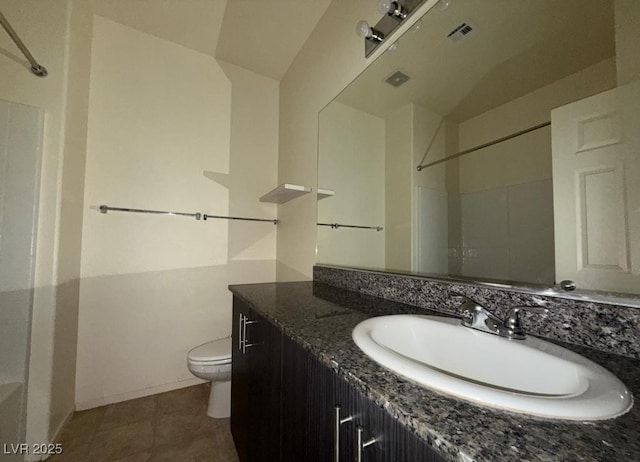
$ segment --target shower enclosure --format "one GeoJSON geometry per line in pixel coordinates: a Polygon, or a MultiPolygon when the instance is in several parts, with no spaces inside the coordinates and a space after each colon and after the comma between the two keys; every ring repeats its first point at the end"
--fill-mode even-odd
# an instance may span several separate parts
{"type": "MultiPolygon", "coordinates": [[[[34,286],[35,236],[38,199],[39,172],[43,116],[39,109],[6,101],[0,100],[0,448],[6,448],[24,441],[27,388],[32,305],[34,286]]],[[[9,459],[21,460],[19,455],[8,455],[9,459]]]]}

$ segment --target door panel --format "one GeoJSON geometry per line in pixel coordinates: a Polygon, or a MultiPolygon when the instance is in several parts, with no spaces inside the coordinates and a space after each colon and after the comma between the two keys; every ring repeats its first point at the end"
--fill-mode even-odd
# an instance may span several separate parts
{"type": "Polygon", "coordinates": [[[580,288],[633,293],[640,293],[640,173],[639,142],[640,118],[636,111],[640,104],[640,82],[635,82],[567,105],[552,111],[552,136],[556,272],[557,280],[568,279],[575,281],[580,288]]]}

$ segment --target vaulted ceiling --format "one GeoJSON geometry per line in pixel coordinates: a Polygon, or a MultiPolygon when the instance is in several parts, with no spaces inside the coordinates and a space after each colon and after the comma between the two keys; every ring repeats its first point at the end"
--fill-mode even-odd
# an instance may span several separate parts
{"type": "Polygon", "coordinates": [[[400,107],[413,102],[442,115],[446,115],[462,121],[568,76],[605,61],[612,62],[615,55],[614,0],[494,0],[480,2],[476,0],[452,0],[448,9],[434,8],[423,17],[420,28],[415,27],[398,39],[396,51],[384,54],[339,95],[338,100],[343,103],[381,117],[386,117],[400,107]],[[408,83],[396,88],[384,82],[398,70],[410,77],[408,83]],[[453,32],[464,24],[471,25],[470,32],[462,39],[453,32]]]}
{"type": "Polygon", "coordinates": [[[331,0],[91,0],[95,13],[138,30],[176,43],[278,80],[282,78],[297,54],[328,7],[331,0]]]}

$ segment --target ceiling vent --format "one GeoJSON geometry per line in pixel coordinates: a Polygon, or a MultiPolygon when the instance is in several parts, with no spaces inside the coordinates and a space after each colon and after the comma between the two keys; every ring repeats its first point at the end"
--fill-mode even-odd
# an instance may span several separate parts
{"type": "Polygon", "coordinates": [[[400,71],[396,71],[385,80],[385,82],[394,87],[399,87],[411,79],[408,75],[400,71]]]}
{"type": "Polygon", "coordinates": [[[471,21],[467,19],[467,20],[455,27],[447,36],[452,42],[457,42],[463,39],[468,37],[470,35],[476,30],[476,26],[471,21]]]}

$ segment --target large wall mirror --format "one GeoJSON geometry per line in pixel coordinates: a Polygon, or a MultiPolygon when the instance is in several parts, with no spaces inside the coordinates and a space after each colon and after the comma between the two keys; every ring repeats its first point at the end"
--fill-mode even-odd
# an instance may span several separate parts
{"type": "Polygon", "coordinates": [[[640,52],[640,0],[451,0],[447,9],[434,7],[319,113],[319,185],[318,218],[317,263],[524,286],[551,287],[563,280],[574,281],[580,290],[640,295],[640,52]]]}

